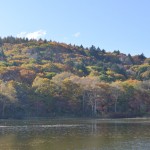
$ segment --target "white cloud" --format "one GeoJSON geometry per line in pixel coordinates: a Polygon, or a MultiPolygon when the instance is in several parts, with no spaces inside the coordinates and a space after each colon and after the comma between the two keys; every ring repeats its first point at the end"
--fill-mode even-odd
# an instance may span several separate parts
{"type": "Polygon", "coordinates": [[[78,37],[82,34],[79,32],[78,32],[73,35],[73,36],[77,38],[78,37]]]}
{"type": "Polygon", "coordinates": [[[17,35],[17,37],[22,37],[23,38],[24,37],[30,39],[37,39],[41,38],[46,35],[46,31],[42,30],[40,30],[33,32],[28,32],[30,33],[26,32],[22,32],[17,35]]]}

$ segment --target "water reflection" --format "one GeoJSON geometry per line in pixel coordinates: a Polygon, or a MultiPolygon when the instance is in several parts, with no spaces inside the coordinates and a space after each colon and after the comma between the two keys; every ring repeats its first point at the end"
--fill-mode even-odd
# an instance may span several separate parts
{"type": "Polygon", "coordinates": [[[132,150],[130,149],[137,150],[149,150],[150,146],[150,128],[149,130],[150,120],[148,119],[135,119],[105,120],[91,119],[93,120],[88,119],[84,120],[78,119],[68,119],[70,120],[64,119],[66,120],[49,120],[15,121],[0,121],[0,150],[132,150]]]}

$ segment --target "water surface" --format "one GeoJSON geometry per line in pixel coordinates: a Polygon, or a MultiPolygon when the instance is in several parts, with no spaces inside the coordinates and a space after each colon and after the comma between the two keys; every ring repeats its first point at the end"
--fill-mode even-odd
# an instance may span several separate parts
{"type": "Polygon", "coordinates": [[[0,120],[0,150],[150,150],[150,119],[144,119],[47,119],[43,120],[39,119],[18,121],[16,120],[0,120]]]}

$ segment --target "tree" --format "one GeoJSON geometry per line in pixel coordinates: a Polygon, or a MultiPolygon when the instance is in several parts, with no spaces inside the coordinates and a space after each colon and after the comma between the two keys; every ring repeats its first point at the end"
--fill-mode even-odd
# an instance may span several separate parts
{"type": "Polygon", "coordinates": [[[34,105],[36,113],[36,115],[45,115],[47,111],[48,112],[50,113],[53,106],[52,103],[53,103],[52,90],[51,86],[51,82],[50,80],[46,78],[36,77],[33,82],[32,87],[34,90],[35,94],[34,94],[32,99],[30,99],[34,102],[32,102],[34,105]]]}
{"type": "Polygon", "coordinates": [[[103,110],[102,105],[105,105],[105,100],[106,102],[105,95],[106,94],[105,92],[106,88],[107,90],[109,89],[104,87],[108,87],[107,84],[100,83],[98,80],[98,78],[94,77],[83,77],[81,78],[77,78],[72,80],[72,77],[71,79],[72,81],[77,83],[81,86],[82,92],[82,105],[83,113],[89,114],[93,116],[97,116],[99,111],[99,113],[102,113],[106,110],[103,110]]]}
{"type": "Polygon", "coordinates": [[[80,98],[81,96],[81,91],[82,91],[80,87],[77,83],[73,83],[70,79],[64,79],[62,85],[62,97],[67,100],[67,102],[70,107],[70,111],[74,113],[78,113],[80,112],[81,104],[80,98]]]}
{"type": "Polygon", "coordinates": [[[90,51],[95,51],[96,49],[96,48],[93,44],[90,48],[90,51]]]}
{"type": "Polygon", "coordinates": [[[97,51],[99,51],[100,53],[101,50],[98,46],[97,51]]]}
{"type": "Polygon", "coordinates": [[[113,53],[117,55],[121,54],[120,53],[120,51],[118,50],[114,50],[114,52],[113,53]]]}
{"type": "Polygon", "coordinates": [[[31,84],[32,84],[33,81],[36,76],[36,75],[35,71],[27,69],[21,69],[20,72],[21,80],[26,83],[31,84]]]}
{"type": "Polygon", "coordinates": [[[144,62],[145,63],[146,63],[150,65],[150,58],[146,58],[144,62]]]}
{"type": "Polygon", "coordinates": [[[114,112],[117,113],[117,109],[118,105],[119,95],[120,97],[123,91],[122,87],[121,87],[119,82],[115,82],[111,84],[111,93],[114,105],[114,112]]]}
{"type": "Polygon", "coordinates": [[[2,115],[1,113],[2,118],[5,118],[7,116],[11,116],[11,113],[14,113],[12,112],[7,111],[10,110],[14,111],[13,106],[14,103],[15,105],[18,101],[16,93],[16,89],[14,88],[13,81],[5,82],[1,81],[0,86],[0,92],[1,98],[0,96],[0,101],[2,105],[2,113],[1,111],[2,115]]]}
{"type": "Polygon", "coordinates": [[[0,48],[3,44],[3,42],[1,36],[0,39],[0,48]]]}

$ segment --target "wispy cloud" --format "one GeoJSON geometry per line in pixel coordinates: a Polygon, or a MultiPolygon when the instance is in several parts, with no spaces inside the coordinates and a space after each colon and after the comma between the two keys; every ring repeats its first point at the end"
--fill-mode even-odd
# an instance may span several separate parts
{"type": "Polygon", "coordinates": [[[73,35],[73,36],[77,38],[82,34],[79,32],[78,32],[73,35]]]}
{"type": "Polygon", "coordinates": [[[44,30],[37,30],[39,31],[31,32],[22,32],[17,35],[17,37],[22,37],[23,38],[24,37],[30,39],[37,39],[41,38],[46,35],[46,31],[44,30]]]}

